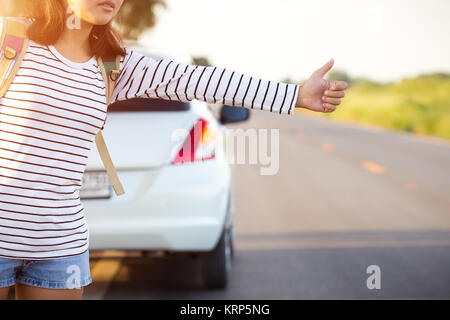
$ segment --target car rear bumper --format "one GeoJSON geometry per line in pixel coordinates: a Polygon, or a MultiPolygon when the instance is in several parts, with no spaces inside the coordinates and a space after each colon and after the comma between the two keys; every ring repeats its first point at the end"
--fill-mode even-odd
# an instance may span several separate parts
{"type": "Polygon", "coordinates": [[[178,165],[168,165],[158,170],[134,171],[119,171],[119,177],[125,187],[125,195],[118,197],[113,195],[111,199],[103,200],[83,200],[89,231],[90,250],[159,250],[182,251],[208,251],[214,248],[219,238],[224,225],[229,225],[231,221],[230,206],[232,178],[230,167],[213,161],[209,162],[178,165]]]}

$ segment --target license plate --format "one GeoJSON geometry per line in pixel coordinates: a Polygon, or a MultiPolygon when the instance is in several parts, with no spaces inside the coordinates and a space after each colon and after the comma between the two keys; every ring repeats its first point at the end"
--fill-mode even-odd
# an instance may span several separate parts
{"type": "Polygon", "coordinates": [[[82,185],[80,189],[80,198],[85,199],[90,199],[94,198],[98,199],[103,198],[103,199],[111,197],[112,186],[107,175],[106,171],[87,171],[83,174],[82,181],[82,185]]]}

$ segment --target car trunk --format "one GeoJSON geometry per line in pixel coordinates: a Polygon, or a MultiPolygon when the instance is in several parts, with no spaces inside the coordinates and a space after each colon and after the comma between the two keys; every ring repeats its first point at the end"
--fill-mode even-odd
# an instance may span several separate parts
{"type": "Polygon", "coordinates": [[[95,143],[90,151],[87,166],[82,181],[82,187],[80,191],[80,197],[84,200],[94,200],[107,199],[122,202],[133,201],[145,183],[148,189],[153,183],[158,175],[161,167],[171,163],[197,118],[196,114],[192,111],[189,104],[173,101],[150,99],[134,99],[129,101],[119,102],[109,107],[103,135],[110,154],[111,158],[126,191],[125,195],[117,198],[113,193],[112,187],[95,143]],[[176,139],[172,136],[179,129],[183,129],[176,139]]]}
{"type": "MultiPolygon", "coordinates": [[[[187,134],[194,124],[197,117],[190,109],[188,104],[163,100],[145,99],[136,99],[129,102],[124,102],[110,106],[103,134],[105,141],[114,164],[117,170],[156,168],[170,163],[184,140],[187,134]],[[176,134],[178,129],[185,129],[180,134],[176,134]]],[[[90,151],[88,164],[86,170],[100,170],[104,168],[95,143],[90,151]]]]}

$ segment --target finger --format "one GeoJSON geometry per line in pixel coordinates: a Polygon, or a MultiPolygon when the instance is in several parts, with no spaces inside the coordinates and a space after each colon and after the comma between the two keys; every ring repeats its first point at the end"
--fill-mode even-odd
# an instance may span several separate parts
{"type": "Polygon", "coordinates": [[[347,82],[343,81],[339,81],[333,80],[329,82],[329,89],[335,91],[341,91],[347,89],[348,85],[347,82]]]}
{"type": "Polygon", "coordinates": [[[337,105],[341,104],[341,99],[339,98],[335,98],[323,96],[322,98],[323,102],[329,103],[330,104],[337,105]]]}
{"type": "Polygon", "coordinates": [[[343,98],[345,95],[345,91],[338,91],[326,90],[324,94],[325,96],[330,97],[339,98],[343,98]]]}
{"type": "Polygon", "coordinates": [[[331,112],[335,110],[336,108],[336,106],[328,103],[324,103],[323,106],[324,113],[325,112],[331,112]]]}
{"type": "Polygon", "coordinates": [[[320,68],[316,70],[313,74],[315,76],[317,76],[323,78],[329,70],[333,67],[334,63],[334,60],[332,59],[330,59],[327,63],[320,68]]]}

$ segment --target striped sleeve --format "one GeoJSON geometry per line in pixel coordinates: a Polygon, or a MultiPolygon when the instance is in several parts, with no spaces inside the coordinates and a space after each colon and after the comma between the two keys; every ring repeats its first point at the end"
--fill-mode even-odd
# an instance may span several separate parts
{"type": "Polygon", "coordinates": [[[166,59],[155,60],[127,48],[127,53],[121,66],[121,73],[110,103],[140,97],[156,98],[186,102],[191,101],[195,99],[212,104],[223,104],[292,115],[296,104],[300,85],[265,80],[253,77],[223,68],[212,66],[200,66],[180,63],[166,59]]]}

